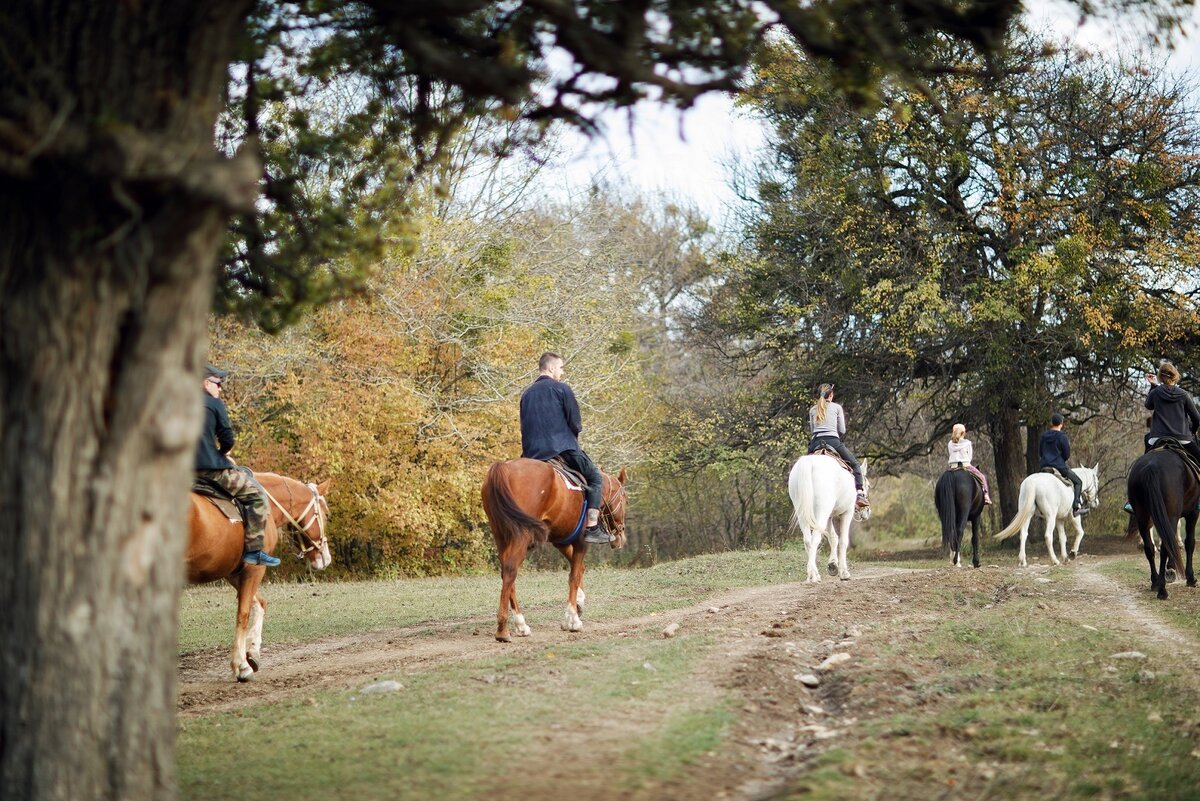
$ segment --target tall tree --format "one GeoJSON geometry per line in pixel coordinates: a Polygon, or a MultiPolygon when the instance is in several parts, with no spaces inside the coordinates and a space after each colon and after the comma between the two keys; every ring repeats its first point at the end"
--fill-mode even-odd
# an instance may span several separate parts
{"type": "Polygon", "coordinates": [[[857,442],[880,455],[902,459],[923,452],[958,419],[991,432],[1003,513],[1011,516],[1027,465],[1024,454],[1054,409],[1067,410],[1077,422],[1098,409],[1153,357],[1190,340],[1200,328],[1196,294],[1200,272],[1200,118],[1182,86],[1145,67],[1047,50],[1038,40],[1021,34],[984,76],[970,54],[948,43],[945,60],[959,59],[960,69],[930,80],[920,95],[897,83],[884,83],[881,109],[866,117],[852,112],[835,89],[837,76],[787,45],[770,48],[759,66],[750,97],[776,128],[775,158],[759,188],[763,215],[753,228],[757,259],[738,266],[710,309],[713,335],[750,344],[739,352],[770,375],[759,396],[760,436],[778,431],[781,419],[802,418],[818,381],[837,382],[858,423],[857,442]]]}
{"type": "Polygon", "coordinates": [[[685,105],[703,91],[732,88],[771,13],[815,54],[848,65],[853,87],[869,87],[883,68],[937,72],[937,64],[908,59],[897,43],[929,41],[941,30],[993,48],[1019,0],[905,2],[886,0],[724,0],[701,4],[671,0],[454,0],[438,3],[410,0],[259,0],[96,2],[89,0],[15,0],[0,7],[0,475],[0,732],[0,787],[27,799],[166,798],[173,796],[174,639],[184,503],[199,412],[196,381],[204,355],[205,319],[217,284],[225,307],[250,311],[272,327],[358,279],[342,232],[386,225],[385,209],[403,210],[412,171],[435,160],[463,121],[475,115],[521,116],[537,127],[555,118],[585,123],[595,109],[652,95],[685,105]],[[332,128],[316,125],[305,110],[307,91],[343,91],[355,113],[332,128]],[[303,179],[321,169],[335,177],[336,193],[314,195],[303,179]],[[544,55],[555,47],[569,57],[567,70],[552,71],[544,55]],[[215,133],[227,97],[237,109],[215,133]],[[229,218],[235,230],[221,251],[229,218]]]}

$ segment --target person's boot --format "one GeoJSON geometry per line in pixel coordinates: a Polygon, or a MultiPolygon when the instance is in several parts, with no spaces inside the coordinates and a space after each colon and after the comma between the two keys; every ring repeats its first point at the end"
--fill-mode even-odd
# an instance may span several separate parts
{"type": "Polygon", "coordinates": [[[858,490],[856,497],[856,506],[859,508],[864,508],[870,506],[866,493],[862,490],[858,490]]]}
{"type": "Polygon", "coordinates": [[[242,562],[253,565],[263,565],[269,567],[280,566],[281,560],[262,550],[257,550],[245,552],[242,562]]]}

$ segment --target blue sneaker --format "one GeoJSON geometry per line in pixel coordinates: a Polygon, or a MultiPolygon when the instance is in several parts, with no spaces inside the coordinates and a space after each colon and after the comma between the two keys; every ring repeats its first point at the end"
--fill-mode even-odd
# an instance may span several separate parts
{"type": "Polygon", "coordinates": [[[244,553],[243,562],[249,564],[256,565],[263,565],[269,567],[280,566],[281,560],[262,550],[257,550],[244,553]]]}

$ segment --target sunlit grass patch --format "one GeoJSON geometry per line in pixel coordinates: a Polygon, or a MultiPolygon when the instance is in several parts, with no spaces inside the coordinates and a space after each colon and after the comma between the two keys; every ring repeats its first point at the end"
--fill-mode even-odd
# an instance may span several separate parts
{"type": "Polygon", "coordinates": [[[182,798],[209,801],[244,798],[248,787],[271,787],[270,796],[297,799],[355,798],[364,801],[375,799],[484,798],[494,796],[497,773],[506,775],[506,794],[519,795],[511,770],[495,770],[514,761],[529,761],[528,782],[544,782],[546,761],[561,761],[581,773],[595,772],[597,782],[628,787],[675,775],[701,754],[715,747],[730,719],[720,694],[694,696],[690,677],[713,643],[706,636],[684,636],[667,639],[634,638],[564,645],[528,651],[518,656],[483,660],[418,674],[365,677],[356,691],[319,691],[308,698],[258,706],[231,715],[215,714],[182,721],[178,749],[182,798]],[[392,693],[364,694],[361,688],[383,678],[398,680],[404,688],[392,693]],[[586,758],[578,754],[581,742],[587,742],[586,758]]]}

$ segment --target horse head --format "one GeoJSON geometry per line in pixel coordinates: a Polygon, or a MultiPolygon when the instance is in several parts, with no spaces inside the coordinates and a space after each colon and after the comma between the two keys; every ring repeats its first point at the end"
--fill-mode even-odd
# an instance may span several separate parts
{"type": "Polygon", "coordinates": [[[1088,508],[1095,508],[1098,504],[1099,478],[1098,463],[1092,468],[1081,467],[1075,470],[1081,481],[1081,501],[1084,506],[1088,508]]]}
{"type": "Polygon", "coordinates": [[[615,536],[611,544],[614,549],[622,548],[626,543],[625,519],[627,508],[628,496],[625,487],[627,480],[626,468],[622,468],[617,477],[605,475],[604,490],[601,513],[607,528],[615,536]]]}
{"type": "Polygon", "coordinates": [[[255,473],[256,477],[267,492],[273,515],[280,530],[290,530],[295,538],[294,543],[299,549],[299,556],[307,561],[314,569],[321,570],[333,563],[326,533],[329,509],[325,494],[332,480],[319,483],[305,483],[289,477],[271,473],[255,473]]]}

